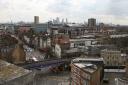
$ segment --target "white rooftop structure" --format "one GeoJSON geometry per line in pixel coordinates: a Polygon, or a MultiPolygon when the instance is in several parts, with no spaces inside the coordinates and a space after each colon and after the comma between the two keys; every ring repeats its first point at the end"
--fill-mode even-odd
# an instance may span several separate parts
{"type": "Polygon", "coordinates": [[[126,69],[104,69],[104,72],[113,73],[125,73],[126,71],[126,69]]]}
{"type": "Polygon", "coordinates": [[[128,34],[119,34],[117,35],[110,35],[110,38],[115,38],[126,37],[128,36],[128,34]]]}
{"type": "Polygon", "coordinates": [[[92,73],[96,71],[97,70],[97,66],[93,64],[89,63],[73,63],[80,68],[81,68],[86,71],[92,73]]]}
{"type": "Polygon", "coordinates": [[[77,58],[72,60],[73,62],[78,61],[103,61],[103,58],[77,58]]]}
{"type": "Polygon", "coordinates": [[[77,59],[73,59],[72,62],[74,65],[78,66],[78,67],[83,69],[87,72],[93,73],[94,72],[98,69],[97,65],[93,64],[93,62],[103,62],[103,58],[75,58],[77,59]]]}

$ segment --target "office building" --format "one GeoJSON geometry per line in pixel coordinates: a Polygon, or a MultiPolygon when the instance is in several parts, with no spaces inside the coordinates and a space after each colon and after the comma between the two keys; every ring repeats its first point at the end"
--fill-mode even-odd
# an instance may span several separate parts
{"type": "Polygon", "coordinates": [[[122,54],[121,51],[117,50],[107,49],[105,49],[101,51],[101,56],[104,60],[106,66],[122,66],[126,64],[126,59],[127,55],[126,54],[122,54]]]}
{"type": "Polygon", "coordinates": [[[34,24],[39,24],[39,16],[34,16],[34,24]]]}
{"type": "Polygon", "coordinates": [[[88,19],[88,27],[96,27],[96,19],[92,18],[88,19]]]}

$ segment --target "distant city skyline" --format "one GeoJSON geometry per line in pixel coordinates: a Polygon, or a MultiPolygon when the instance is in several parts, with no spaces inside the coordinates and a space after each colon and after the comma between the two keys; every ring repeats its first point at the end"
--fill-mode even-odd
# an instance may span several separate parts
{"type": "Polygon", "coordinates": [[[0,23],[5,22],[12,22],[10,21],[17,22],[22,21],[29,22],[33,22],[33,17],[35,16],[39,16],[40,18],[40,22],[46,22],[49,20],[55,19],[56,17],[60,17],[61,19],[66,18],[70,21],[73,22],[79,22],[81,23],[85,21],[86,23],[89,17],[90,18],[96,18],[97,20],[97,22],[111,23],[116,24],[128,25],[128,10],[127,12],[128,4],[128,0],[90,0],[0,0],[0,23]]]}

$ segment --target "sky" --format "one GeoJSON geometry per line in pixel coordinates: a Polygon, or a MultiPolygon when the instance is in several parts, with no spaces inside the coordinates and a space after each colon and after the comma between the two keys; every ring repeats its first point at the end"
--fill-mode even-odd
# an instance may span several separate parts
{"type": "Polygon", "coordinates": [[[128,25],[128,9],[127,11],[128,5],[128,0],[0,0],[0,22],[15,22],[22,21],[29,22],[33,22],[34,15],[35,16],[39,16],[40,18],[40,22],[46,22],[49,20],[55,19],[57,17],[63,18],[67,18],[69,20],[67,21],[76,22],[87,22],[88,18],[96,18],[98,23],[102,22],[107,23],[120,24],[124,25],[128,25]]]}

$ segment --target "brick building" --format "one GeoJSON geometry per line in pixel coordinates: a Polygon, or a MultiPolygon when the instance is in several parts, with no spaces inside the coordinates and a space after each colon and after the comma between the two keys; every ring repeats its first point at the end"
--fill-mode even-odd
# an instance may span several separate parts
{"type": "Polygon", "coordinates": [[[73,60],[72,59],[71,66],[71,85],[102,85],[103,75],[104,75],[103,72],[103,59],[99,59],[85,58],[78,58],[73,60]]]}

